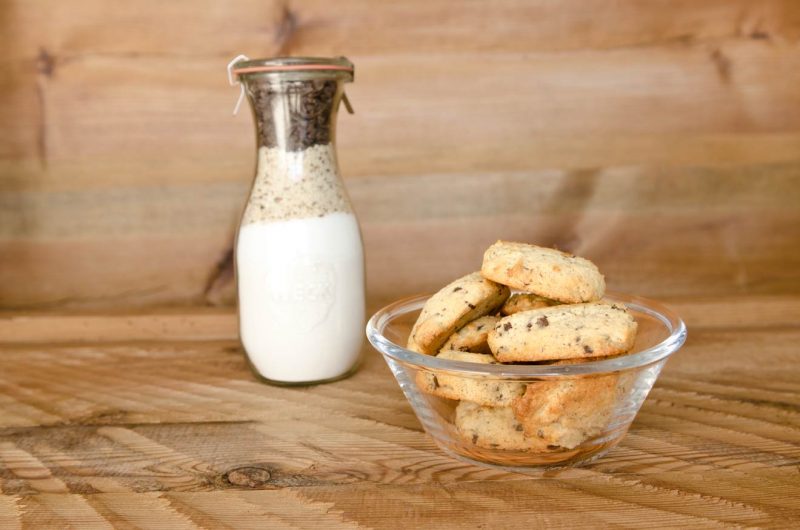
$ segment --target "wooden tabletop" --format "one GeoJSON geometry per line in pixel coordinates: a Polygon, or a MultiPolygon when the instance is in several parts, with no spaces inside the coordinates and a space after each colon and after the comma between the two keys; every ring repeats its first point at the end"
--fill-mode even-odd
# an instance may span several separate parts
{"type": "Polygon", "coordinates": [[[672,307],[687,320],[690,335],[685,347],[670,360],[622,444],[591,466],[526,475],[473,466],[449,458],[426,436],[381,357],[365,343],[363,367],[348,380],[309,388],[280,388],[260,383],[249,370],[236,337],[235,314],[229,309],[162,310],[156,313],[116,314],[7,314],[0,319],[0,527],[162,528],[414,528],[593,527],[600,526],[679,527],[790,526],[800,521],[800,296],[737,296],[675,301],[672,307]]]}

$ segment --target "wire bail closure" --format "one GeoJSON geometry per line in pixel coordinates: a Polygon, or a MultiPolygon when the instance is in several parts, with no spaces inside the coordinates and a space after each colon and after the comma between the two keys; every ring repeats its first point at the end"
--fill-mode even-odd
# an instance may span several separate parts
{"type": "Polygon", "coordinates": [[[354,114],[354,110],[347,96],[346,92],[343,91],[342,96],[342,102],[344,103],[345,107],[349,114],[354,114]]]}
{"type": "MultiPolygon", "coordinates": [[[[234,67],[236,63],[243,60],[247,61],[251,59],[247,55],[239,54],[227,64],[227,73],[230,86],[234,86],[238,84],[240,87],[240,93],[232,114],[236,116],[245,97],[245,86],[239,79],[233,76],[243,73],[262,71],[279,70],[342,70],[352,72],[352,67],[323,65],[298,65],[275,67],[264,67],[258,66],[239,69],[240,70],[234,73],[234,67]]],[[[344,90],[342,96],[342,101],[349,114],[354,114],[354,110],[344,90]]]]}
{"type": "Polygon", "coordinates": [[[233,116],[237,115],[245,96],[245,88],[243,83],[238,78],[234,80],[234,75],[232,70],[234,65],[241,60],[250,60],[246,55],[240,54],[228,63],[227,68],[228,79],[231,86],[235,86],[237,83],[240,87],[240,94],[233,110],[233,116]]]}

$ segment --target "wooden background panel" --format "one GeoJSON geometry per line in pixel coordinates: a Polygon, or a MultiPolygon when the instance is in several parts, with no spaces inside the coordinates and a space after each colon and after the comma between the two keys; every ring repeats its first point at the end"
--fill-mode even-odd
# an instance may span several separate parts
{"type": "Polygon", "coordinates": [[[436,286],[476,257],[487,241],[511,235],[582,252],[597,259],[619,289],[651,287],[649,294],[719,293],[730,289],[760,292],[797,291],[797,209],[791,206],[800,185],[800,9],[791,1],[527,2],[459,3],[442,0],[409,3],[345,1],[332,8],[328,2],[179,2],[110,6],[95,0],[71,4],[11,1],[0,12],[0,40],[7,50],[0,82],[0,307],[231,303],[229,248],[253,167],[252,124],[246,113],[234,119],[228,115],[237,94],[224,79],[224,66],[235,53],[347,54],[357,65],[356,82],[347,89],[358,113],[340,117],[340,160],[364,228],[371,287],[382,299],[436,286]],[[649,219],[651,204],[662,204],[656,220],[649,219]],[[398,256],[407,266],[395,273],[398,256]]]}

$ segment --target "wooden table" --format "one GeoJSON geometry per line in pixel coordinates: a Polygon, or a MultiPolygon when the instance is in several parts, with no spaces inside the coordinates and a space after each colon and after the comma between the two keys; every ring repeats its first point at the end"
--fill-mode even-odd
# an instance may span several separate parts
{"type": "Polygon", "coordinates": [[[236,338],[235,314],[229,309],[164,310],[147,314],[6,314],[0,321],[0,528],[38,527],[297,528],[459,528],[640,526],[656,528],[675,527],[790,526],[800,523],[800,297],[739,297],[678,300],[672,306],[688,321],[689,337],[686,347],[669,362],[622,444],[588,467],[524,475],[472,466],[446,457],[425,434],[380,356],[365,344],[365,362],[359,373],[341,382],[309,388],[281,388],[263,385],[250,373],[236,338]]]}

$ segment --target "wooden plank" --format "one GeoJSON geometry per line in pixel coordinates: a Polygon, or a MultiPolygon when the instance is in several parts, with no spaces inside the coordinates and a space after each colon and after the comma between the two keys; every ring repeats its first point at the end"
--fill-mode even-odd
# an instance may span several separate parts
{"type": "Polygon", "coordinates": [[[145,305],[168,305],[181,301],[185,304],[196,304],[204,302],[203,287],[214,269],[213,264],[226,256],[227,234],[215,236],[211,232],[204,234],[183,234],[171,237],[155,235],[123,237],[119,235],[77,236],[41,240],[17,239],[0,241],[0,300],[4,306],[15,306],[19,309],[53,306],[75,307],[124,305],[130,307],[145,305]]]}
{"type": "Polygon", "coordinates": [[[759,39],[796,37],[800,23],[797,6],[788,1],[771,1],[756,3],[746,0],[727,2],[715,0],[692,1],[618,2],[605,0],[550,2],[540,0],[497,2],[490,7],[479,4],[459,4],[457,8],[447,1],[426,2],[418,0],[404,6],[386,2],[376,9],[373,4],[359,0],[341,2],[333,14],[324,1],[297,3],[295,10],[298,19],[296,37],[289,44],[300,53],[306,53],[321,45],[327,46],[333,54],[355,49],[359,53],[396,53],[400,49],[418,52],[445,51],[457,53],[468,51],[510,51],[596,49],[644,46],[667,42],[682,42],[744,37],[759,39]]]}
{"type": "MultiPolygon", "coordinates": [[[[238,324],[235,309],[228,307],[188,307],[108,311],[32,312],[0,312],[0,344],[115,343],[129,341],[142,342],[223,341],[234,341],[238,339],[238,324]]],[[[795,296],[773,296],[732,295],[722,297],[693,299],[689,297],[665,301],[693,330],[711,330],[737,327],[741,328],[792,327],[800,323],[800,303],[795,296]]],[[[367,305],[370,314],[378,309],[380,302],[374,299],[367,305]]]]}
{"type": "Polygon", "coordinates": [[[70,9],[55,1],[27,2],[16,0],[7,19],[14,33],[15,55],[34,54],[42,47],[58,55],[97,53],[121,55],[234,55],[242,52],[268,54],[284,49],[296,55],[381,54],[393,55],[399,51],[428,52],[516,51],[632,47],[671,42],[697,42],[715,39],[746,38],[779,42],[797,37],[800,23],[797,5],[790,0],[691,0],[638,2],[634,0],[568,0],[555,3],[545,1],[499,0],[488,6],[477,3],[461,3],[456,5],[447,0],[411,0],[402,4],[361,0],[339,0],[334,10],[325,0],[301,0],[290,2],[240,0],[225,8],[210,0],[195,2],[180,0],[165,5],[153,0],[110,8],[101,0],[83,0],[70,9]]]}
{"type": "Polygon", "coordinates": [[[12,126],[1,130],[3,186],[45,182],[58,186],[90,182],[96,185],[112,182],[196,178],[204,181],[249,175],[249,122],[221,119],[235,97],[223,81],[222,70],[228,56],[254,46],[274,54],[290,40],[295,53],[321,53],[320,46],[348,39],[347,51],[359,62],[359,81],[350,88],[360,113],[342,123],[342,162],[351,175],[417,172],[423,159],[427,171],[479,168],[578,167],[645,163],[678,164],[743,163],[795,160],[800,142],[796,127],[782,131],[774,122],[796,122],[795,82],[787,75],[797,71],[795,36],[800,30],[799,10],[790,1],[714,1],[669,3],[670,17],[664,17],[664,2],[597,2],[594,10],[582,3],[508,2],[488,10],[476,3],[453,9],[447,1],[415,3],[413,8],[362,2],[344,2],[333,11],[323,2],[299,3],[288,12],[276,3],[244,2],[231,9],[187,7],[181,2],[150,9],[140,6],[110,10],[101,2],[83,0],[77,9],[50,2],[16,2],[7,14],[6,50],[24,50],[24,59],[8,54],[0,116],[12,126]],[[149,29],[178,20],[191,31],[153,32],[149,29]],[[220,32],[240,40],[228,51],[221,50],[220,32]],[[483,124],[481,130],[452,123],[454,119],[483,124]],[[418,131],[414,136],[385,135],[397,129],[418,131]],[[681,134],[656,134],[660,127],[677,127],[681,134]],[[516,83],[499,85],[491,80],[514,78],[516,83]],[[442,31],[441,18],[450,19],[450,31],[442,31]],[[130,143],[137,145],[136,156],[130,156],[130,143]],[[443,129],[453,140],[443,142],[443,129]]]}
{"type": "MultiPolygon", "coordinates": [[[[516,172],[347,179],[351,195],[362,223],[367,254],[369,291],[383,302],[432,289],[478,265],[484,248],[500,237],[566,248],[595,260],[608,277],[611,289],[658,297],[745,292],[767,294],[798,292],[800,214],[795,206],[800,202],[799,166],[792,164],[741,168],[652,170],[647,168],[621,168],[606,170],[516,172]],[[407,265],[397,269],[398,259],[407,265]]],[[[233,302],[233,281],[227,256],[246,190],[244,184],[222,183],[189,186],[4,194],[0,213],[0,302],[5,307],[30,308],[52,306],[133,305],[166,303],[233,302]]]]}
{"type": "MultiPolygon", "coordinates": [[[[649,163],[684,164],[721,164],[797,160],[800,116],[800,97],[794,89],[800,81],[800,44],[769,45],[759,41],[735,41],[710,50],[704,45],[613,50],[474,55],[470,61],[453,62],[448,54],[400,55],[387,62],[384,57],[353,56],[360,68],[359,81],[348,88],[359,113],[342,117],[340,136],[342,165],[347,175],[403,174],[425,172],[603,166],[649,163]],[[503,79],[514,79],[514,83],[497,83],[503,79]]],[[[180,62],[164,57],[111,58],[86,55],[53,67],[49,75],[25,81],[32,92],[39,91],[45,115],[40,131],[38,100],[31,97],[24,108],[25,152],[14,155],[2,184],[5,189],[29,189],[30,158],[45,161],[47,170],[36,174],[37,185],[55,188],[195,181],[246,181],[252,173],[252,128],[246,115],[235,119],[225,115],[237,96],[224,82],[224,59],[191,58],[180,62]]]]}
{"type": "MultiPolygon", "coordinates": [[[[500,171],[452,174],[414,174],[396,178],[381,176],[345,180],[354,206],[364,225],[391,225],[438,220],[464,220],[497,216],[543,217],[576,216],[587,214],[633,214],[690,218],[697,215],[719,216],[728,220],[748,214],[792,216],[800,199],[800,163],[774,165],[716,168],[668,168],[633,167],[513,172],[500,171]]],[[[190,235],[202,231],[215,238],[235,230],[248,190],[248,182],[155,186],[140,186],[121,189],[115,186],[45,192],[36,191],[7,193],[0,196],[0,237],[11,239],[20,234],[45,240],[80,235],[89,240],[94,236],[190,235]]]]}
{"type": "Polygon", "coordinates": [[[236,340],[238,336],[238,325],[236,313],[230,308],[177,307],[168,309],[162,308],[155,313],[149,309],[141,312],[95,313],[73,312],[69,315],[49,313],[0,313],[0,343],[52,343],[61,341],[81,343],[89,342],[154,341],[191,341],[236,340]]]}
{"type": "MultiPolygon", "coordinates": [[[[630,482],[609,492],[583,491],[579,484],[564,486],[552,480],[514,482],[500,493],[493,485],[474,483],[457,484],[446,490],[433,484],[419,489],[421,496],[411,495],[402,486],[317,488],[238,492],[142,494],[136,496],[149,513],[145,516],[127,496],[119,494],[72,495],[67,499],[84,500],[116,525],[134,524],[147,526],[154,521],[173,521],[180,515],[188,518],[182,522],[190,528],[263,528],[264,523],[273,528],[396,528],[400,521],[418,528],[433,526],[444,528],[485,527],[513,527],[521,524],[552,528],[595,528],[599,524],[610,527],[664,528],[669,527],[722,528],[745,524],[753,526],[791,525],[794,511],[770,512],[748,504],[725,504],[724,500],[674,492],[642,484],[625,498],[623,487],[631,488],[630,482]],[[619,492],[622,499],[608,499],[619,492]],[[635,500],[629,496],[639,493],[635,500]]],[[[29,518],[39,513],[44,496],[18,498],[20,503],[31,508],[29,518]]],[[[597,490],[609,484],[597,483],[597,490]]]]}
{"type": "MultiPolygon", "coordinates": [[[[652,488],[648,492],[649,498],[641,496],[636,500],[610,500],[607,493],[581,491],[579,487],[564,487],[551,480],[515,482],[501,493],[493,487],[477,483],[458,484],[446,490],[434,485],[418,489],[424,497],[414,498],[401,486],[336,488],[309,488],[265,491],[147,494],[137,496],[150,512],[150,518],[136,520],[129,512],[134,506],[126,495],[118,494],[97,494],[71,497],[85,500],[121,528],[136,521],[140,525],[159,518],[163,513],[168,521],[180,514],[189,517],[193,528],[262,528],[266,524],[273,528],[396,528],[399,521],[419,528],[433,526],[444,528],[482,527],[510,527],[522,524],[552,528],[593,528],[600,524],[611,527],[661,528],[668,527],[721,528],[744,524],[754,525],[791,525],[792,510],[776,516],[748,505],[730,505],[713,507],[713,500],[697,495],[682,495],[652,488]],[[337,490],[345,490],[349,496],[339,495],[337,490]]],[[[20,497],[21,505],[40,507],[38,498],[20,497]]]]}

